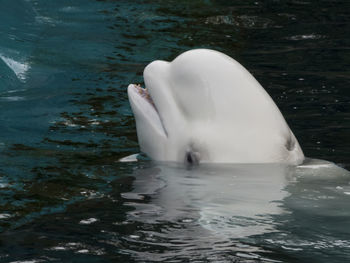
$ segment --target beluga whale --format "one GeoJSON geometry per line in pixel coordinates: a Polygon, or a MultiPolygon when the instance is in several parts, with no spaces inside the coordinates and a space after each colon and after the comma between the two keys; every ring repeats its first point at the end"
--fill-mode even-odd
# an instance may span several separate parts
{"type": "Polygon", "coordinates": [[[158,161],[183,162],[188,164],[209,163],[282,163],[294,165],[302,164],[304,158],[304,154],[296,138],[273,100],[258,82],[242,65],[232,58],[218,51],[206,49],[194,49],[181,54],[171,62],[157,60],[147,65],[143,73],[145,88],[137,84],[129,84],[128,89],[128,96],[135,119],[138,140],[141,150],[152,159],[158,161]]]}

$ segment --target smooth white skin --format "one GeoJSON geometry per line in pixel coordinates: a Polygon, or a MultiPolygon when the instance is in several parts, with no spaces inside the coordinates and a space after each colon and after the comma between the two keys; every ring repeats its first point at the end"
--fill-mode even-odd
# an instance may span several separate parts
{"type": "Polygon", "coordinates": [[[154,61],[147,66],[144,71],[144,78],[145,84],[153,100],[157,110],[145,99],[141,97],[132,83],[128,88],[128,96],[135,116],[138,138],[141,150],[154,160],[182,162],[186,161],[189,152],[197,161],[207,163],[277,163],[300,164],[305,159],[298,142],[272,99],[251,74],[235,60],[220,52],[206,49],[197,49],[185,52],[171,62],[161,61],[154,61]]]}

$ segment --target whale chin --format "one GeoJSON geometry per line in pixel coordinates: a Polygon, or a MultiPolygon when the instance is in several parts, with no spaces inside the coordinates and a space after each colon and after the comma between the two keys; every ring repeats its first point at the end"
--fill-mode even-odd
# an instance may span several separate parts
{"type": "Polygon", "coordinates": [[[160,147],[165,141],[167,136],[164,128],[159,114],[155,106],[148,93],[138,85],[130,84],[128,87],[128,95],[131,106],[135,117],[138,139],[142,151],[149,154],[152,158],[157,160],[161,160],[161,155],[157,153],[161,153],[160,147]]]}
{"type": "Polygon", "coordinates": [[[304,156],[297,140],[272,99],[250,73],[236,61],[220,52],[206,49],[189,50],[170,62],[162,61],[154,61],[147,66],[144,71],[145,88],[132,83],[128,87],[128,97],[135,117],[138,140],[142,151],[154,160],[161,161],[183,162],[191,164],[200,163],[278,163],[299,164],[304,160],[304,156]]]}

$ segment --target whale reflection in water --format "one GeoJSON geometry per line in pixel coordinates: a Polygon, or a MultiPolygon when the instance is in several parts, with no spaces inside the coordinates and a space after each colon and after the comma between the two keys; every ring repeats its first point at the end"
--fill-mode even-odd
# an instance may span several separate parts
{"type": "MultiPolygon", "coordinates": [[[[348,218],[350,222],[350,177],[348,171],[329,162],[309,159],[301,166],[290,166],[282,164],[202,165],[194,167],[185,167],[174,164],[154,164],[148,168],[135,170],[134,174],[133,191],[121,195],[128,200],[127,205],[134,208],[128,214],[129,220],[150,224],[159,224],[164,221],[170,224],[180,224],[180,227],[167,228],[166,233],[170,245],[175,240],[179,242],[186,242],[193,247],[202,248],[221,243],[232,247],[232,242],[249,242],[251,251],[261,251],[261,237],[266,237],[263,242],[271,242],[276,246],[298,251],[303,244],[316,244],[320,241],[313,240],[312,230],[318,233],[319,229],[318,225],[312,223],[315,216],[322,221],[324,233],[330,228],[334,229],[334,224],[327,219],[330,214],[334,217],[339,216],[348,218]],[[297,223],[300,230],[307,229],[312,234],[308,237],[302,237],[302,233],[295,233],[291,235],[288,229],[293,229],[297,223]],[[304,225],[300,224],[299,220],[304,221],[304,225]]],[[[350,223],[342,228],[350,229],[350,223]]]]}

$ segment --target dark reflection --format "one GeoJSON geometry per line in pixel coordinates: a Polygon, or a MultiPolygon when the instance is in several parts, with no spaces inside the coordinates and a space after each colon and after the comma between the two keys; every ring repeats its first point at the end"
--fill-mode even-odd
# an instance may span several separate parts
{"type": "MultiPolygon", "coordinates": [[[[119,193],[130,190],[133,178],[127,175],[131,173],[132,168],[128,164],[118,167],[105,167],[104,172],[111,171],[118,174],[118,179],[110,173],[104,181],[101,177],[90,182],[86,178],[83,183],[77,176],[71,175],[70,180],[66,177],[60,182],[56,182],[58,187],[62,192],[60,199],[67,200],[58,205],[58,200],[54,200],[61,209],[49,212],[46,216],[42,215],[34,220],[32,219],[25,225],[16,229],[6,231],[0,237],[1,251],[6,259],[6,254],[10,254],[12,260],[27,259],[46,260],[70,261],[74,256],[74,260],[83,261],[102,262],[115,261],[132,262],[127,253],[120,253],[124,233],[132,231],[136,226],[125,224],[125,213],[131,209],[123,205],[124,201],[119,193]],[[72,196],[86,196],[78,200],[72,196]],[[75,189],[75,193],[67,191],[67,189],[75,189]],[[95,184],[94,190],[90,187],[95,184]]],[[[40,194],[43,195],[45,190],[50,191],[47,187],[51,184],[47,180],[44,184],[46,189],[41,189],[40,194]]],[[[34,184],[29,192],[33,192],[34,187],[41,188],[39,184],[34,184]]],[[[47,193],[51,198],[55,198],[55,192],[47,193]]],[[[55,209],[55,205],[51,204],[49,209],[55,209]]]]}

